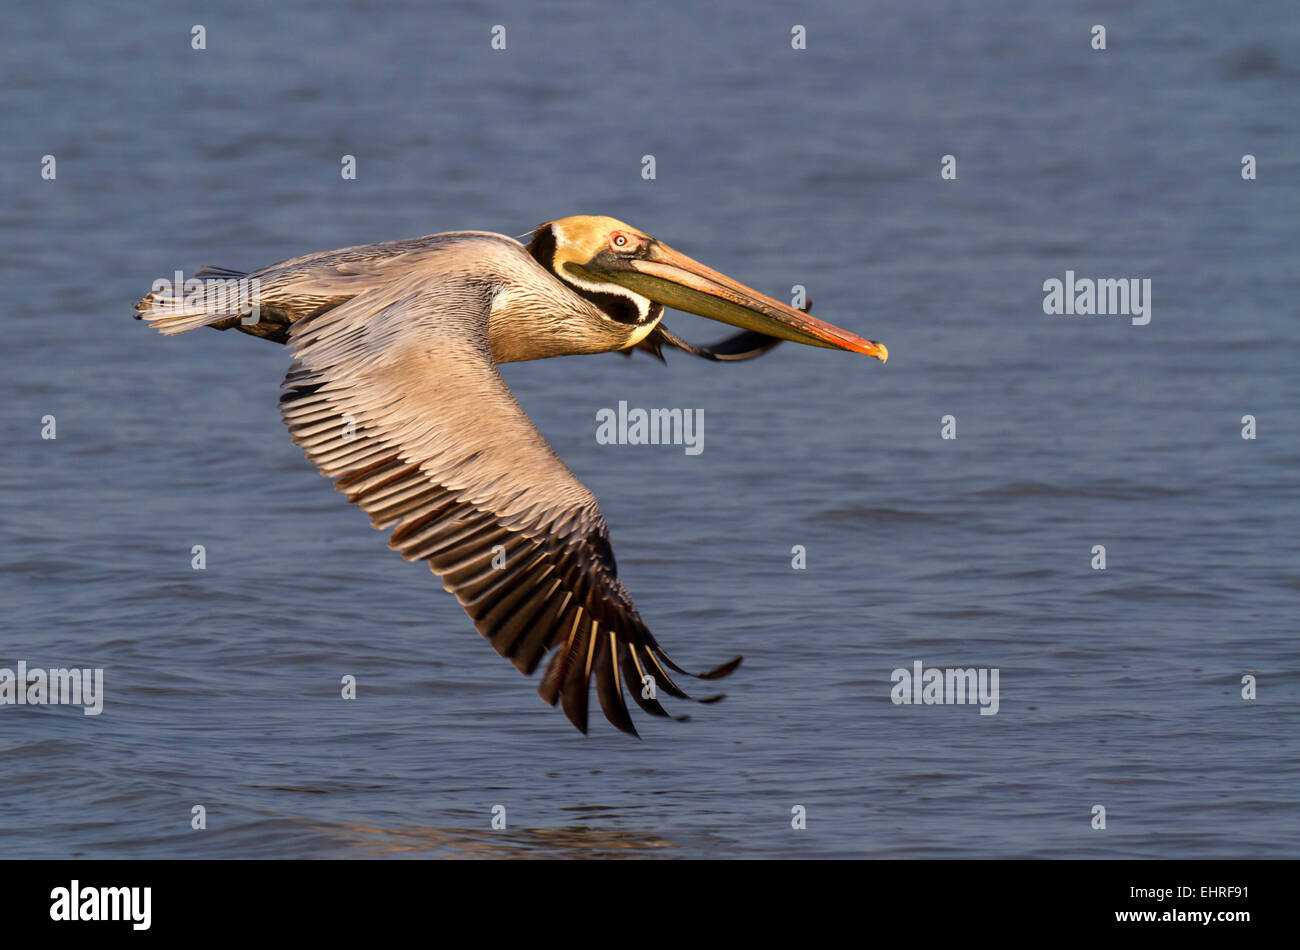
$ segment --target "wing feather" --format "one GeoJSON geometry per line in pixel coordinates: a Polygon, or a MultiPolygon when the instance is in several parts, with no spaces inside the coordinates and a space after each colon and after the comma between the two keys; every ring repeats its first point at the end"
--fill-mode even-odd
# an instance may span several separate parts
{"type": "MultiPolygon", "coordinates": [[[[667,695],[689,699],[663,667],[685,674],[655,642],[618,576],[607,527],[594,498],[551,449],[517,403],[492,363],[487,333],[493,290],[483,283],[406,279],[389,282],[292,324],[287,342],[295,361],[285,378],[280,410],[295,443],[378,528],[392,528],[389,545],[408,560],[425,560],[496,650],[524,673],[533,673],[549,650],[551,655],[538,691],[547,704],[559,704],[574,726],[586,732],[589,688],[593,677],[604,716],[620,730],[637,734],[621,689],[625,681],[640,708],[655,716],[669,716],[657,699],[642,697],[643,677],[649,674],[667,695]]],[[[738,664],[739,658],[704,676],[723,676],[738,664]]]]}

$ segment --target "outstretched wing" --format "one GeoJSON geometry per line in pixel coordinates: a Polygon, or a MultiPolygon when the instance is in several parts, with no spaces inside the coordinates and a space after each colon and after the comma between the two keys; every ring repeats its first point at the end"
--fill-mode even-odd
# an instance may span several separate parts
{"type": "MultiPolygon", "coordinates": [[[[660,322],[653,330],[632,347],[621,351],[626,356],[630,357],[633,349],[639,349],[649,353],[661,362],[666,363],[662,350],[665,345],[711,361],[727,362],[748,360],[762,355],[781,343],[782,339],[750,330],[746,330],[729,336],[711,345],[693,344],[675,335],[660,322]]],[[[799,309],[806,313],[811,310],[812,300],[808,299],[799,309]]]]}
{"type": "Polygon", "coordinates": [[[648,334],[631,348],[619,351],[630,357],[633,348],[648,352],[662,362],[666,362],[662,353],[663,346],[668,346],[711,361],[743,361],[762,355],[781,343],[782,339],[747,330],[730,336],[711,345],[693,344],[668,331],[661,322],[648,334]]]}
{"type": "MultiPolygon", "coordinates": [[[[394,528],[389,545],[408,560],[426,560],[496,650],[524,673],[532,673],[548,650],[552,654],[538,692],[551,705],[559,701],[571,723],[586,732],[589,683],[594,676],[601,710],[617,728],[636,735],[621,689],[625,680],[636,702],[651,715],[668,716],[656,698],[643,696],[644,675],[669,696],[688,698],[668,672],[686,673],[669,659],[646,627],[618,576],[606,525],[595,500],[534,427],[491,362],[487,325],[496,288],[485,282],[423,279],[413,276],[367,290],[344,303],[293,323],[287,344],[295,360],[285,380],[280,409],[294,441],[347,498],[368,513],[375,528],[394,528]]],[[[701,677],[723,677],[740,663],[739,657],[701,677]]]]}

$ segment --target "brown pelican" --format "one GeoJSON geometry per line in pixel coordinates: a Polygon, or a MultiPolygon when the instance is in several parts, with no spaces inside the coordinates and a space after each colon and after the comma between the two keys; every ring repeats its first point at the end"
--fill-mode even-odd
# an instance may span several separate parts
{"type": "MultiPolygon", "coordinates": [[[[887,358],[886,346],[830,325],[723,276],[616,219],[577,215],[539,225],[527,246],[497,233],[463,231],[300,256],[250,273],[203,267],[189,287],[161,286],[136,304],[136,315],[167,335],[203,326],[238,330],[286,344],[293,358],[279,406],[293,440],[348,499],[368,513],[375,528],[394,528],[389,544],[408,560],[425,560],[495,649],[528,675],[551,653],[538,693],[586,733],[589,684],[594,673],[603,714],[619,729],[636,735],[620,682],[647,713],[667,717],[656,690],[687,699],[668,671],[692,676],[672,661],[651,635],[619,578],[605,522],[593,497],[540,435],[499,375],[495,364],[574,354],[645,350],[661,358],[664,345],[711,359],[748,359],[785,340],[887,358]],[[709,348],[688,344],[660,326],[665,306],[737,326],[743,331],[709,348]]],[[[738,667],[739,657],[698,677],[718,679],[738,667]]]]}

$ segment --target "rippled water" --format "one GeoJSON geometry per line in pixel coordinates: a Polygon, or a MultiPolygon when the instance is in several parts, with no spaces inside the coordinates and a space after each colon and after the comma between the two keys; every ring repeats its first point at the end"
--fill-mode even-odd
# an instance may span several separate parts
{"type": "MultiPolygon", "coordinates": [[[[1297,422],[1300,21],[1292,4],[1169,3],[919,5],[802,4],[798,13],[653,5],[356,4],[328,14],[290,3],[203,14],[208,50],[189,49],[194,14],[159,4],[133,15],[89,2],[7,10],[3,66],[3,422],[0,665],[104,667],[107,700],[98,718],[65,707],[0,707],[0,847],[29,856],[1296,856],[1300,829],[1297,422]],[[401,562],[288,441],[275,409],[285,352],[249,337],[205,332],[165,340],[128,316],[153,279],[206,263],[250,268],[309,251],[467,227],[519,234],[548,218],[583,212],[613,214],[778,297],[804,283],[822,317],[889,344],[890,365],[790,344],[749,365],[586,357],[506,367],[506,377],[547,438],[602,502],[625,582],[657,637],[688,667],[746,654],[722,705],[695,708],[688,724],[641,721],[642,742],[617,733],[597,715],[583,738],[482,641],[426,568],[401,562]],[[1042,282],[1065,274],[1152,278],[1153,320],[1044,316],[1042,282]],[[704,409],[705,451],[596,444],[594,413],[619,403],[704,409]],[[890,703],[891,671],[914,663],[1000,669],[1000,711],[890,703]],[[808,28],[808,50],[789,49],[793,17],[808,28]],[[1087,47],[1094,22],[1108,25],[1108,50],[1087,47]],[[940,155],[957,157],[958,180],[939,180],[940,155]],[[358,677],[359,699],[339,699],[341,675],[358,677]],[[1259,180],[1240,179],[1242,154],[1257,155],[1259,180]],[[492,806],[506,806],[509,831],[489,831],[492,806]],[[357,155],[358,180],[340,179],[341,155],[357,155]],[[207,807],[208,830],[190,831],[192,805],[207,807]],[[507,25],[507,51],[488,48],[495,23],[507,25]],[[1259,698],[1244,702],[1239,681],[1253,670],[1259,698]],[[39,179],[43,154],[57,156],[57,180],[39,179]],[[1107,546],[1108,570],[1090,569],[1093,545],[1107,546]],[[207,570],[190,570],[192,545],[206,546],[207,570]],[[1240,438],[1242,415],[1257,417],[1258,439],[1240,438]],[[806,546],[808,570],[791,570],[792,546],[806,546]],[[807,806],[808,829],[791,830],[793,805],[807,806]],[[57,440],[40,439],[42,416],[57,417],[57,440]],[[1107,807],[1107,830],[1089,827],[1094,804],[1107,807]],[[656,156],[657,179],[640,178],[642,155],[656,156]],[[938,437],[946,414],[957,417],[957,440],[938,437]]],[[[666,325],[700,342],[723,335],[703,321],[670,313],[666,325]]]]}

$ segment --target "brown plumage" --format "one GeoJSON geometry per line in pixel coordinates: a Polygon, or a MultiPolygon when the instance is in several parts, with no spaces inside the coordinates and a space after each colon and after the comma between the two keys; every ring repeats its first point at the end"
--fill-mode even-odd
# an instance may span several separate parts
{"type": "MultiPolygon", "coordinates": [[[[159,289],[136,304],[137,316],[168,335],[203,326],[239,330],[285,344],[293,358],[279,406],[293,440],[349,500],[367,512],[375,528],[392,529],[389,545],[408,560],[425,560],[499,653],[528,675],[551,653],[538,693],[585,733],[590,680],[594,677],[602,712],[619,729],[636,734],[622,691],[624,682],[646,713],[669,715],[656,698],[643,696],[645,683],[676,698],[689,698],[670,674],[683,673],[651,635],[618,576],[608,530],[594,498],[541,437],[496,371],[497,363],[553,356],[672,346],[712,359],[743,359],[764,352],[782,337],[885,357],[884,348],[747,290],[615,220],[583,216],[541,225],[530,246],[487,232],[455,232],[298,257],[245,276],[222,268],[203,268],[196,277],[256,282],[247,301],[178,295],[159,289]],[[665,301],[746,328],[714,348],[689,345],[659,327],[665,301]],[[659,290],[671,268],[681,268],[682,284],[659,290]]],[[[700,676],[723,677],[740,665],[739,657],[700,676]]]]}

